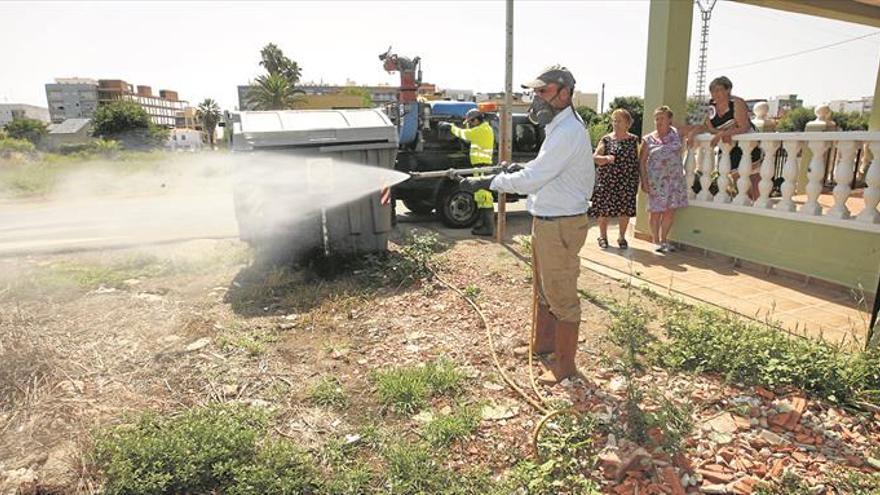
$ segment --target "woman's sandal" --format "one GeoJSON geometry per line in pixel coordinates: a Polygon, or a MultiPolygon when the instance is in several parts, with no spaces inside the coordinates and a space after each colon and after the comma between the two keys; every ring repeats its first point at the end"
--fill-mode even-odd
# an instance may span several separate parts
{"type": "Polygon", "coordinates": [[[628,242],[623,238],[619,238],[618,241],[618,245],[620,249],[626,249],[630,246],[628,246],[628,242]]]}
{"type": "Polygon", "coordinates": [[[598,243],[599,247],[603,249],[607,249],[609,246],[607,238],[603,237],[599,237],[598,239],[598,243]]]}

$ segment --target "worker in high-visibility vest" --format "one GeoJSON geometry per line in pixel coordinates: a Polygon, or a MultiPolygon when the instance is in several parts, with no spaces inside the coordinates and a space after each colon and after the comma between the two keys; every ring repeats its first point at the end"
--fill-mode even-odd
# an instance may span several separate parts
{"type": "MultiPolygon", "coordinates": [[[[495,140],[493,130],[490,124],[486,122],[483,113],[476,109],[471,109],[466,113],[464,122],[467,127],[463,128],[453,125],[448,126],[451,133],[455,136],[470,143],[470,163],[472,167],[491,166],[493,162],[493,152],[495,140]]],[[[486,189],[479,189],[474,192],[475,202],[479,212],[476,225],[471,231],[473,235],[493,236],[495,227],[494,204],[492,193],[486,189]]],[[[478,173],[474,177],[479,177],[484,174],[478,173]]]]}

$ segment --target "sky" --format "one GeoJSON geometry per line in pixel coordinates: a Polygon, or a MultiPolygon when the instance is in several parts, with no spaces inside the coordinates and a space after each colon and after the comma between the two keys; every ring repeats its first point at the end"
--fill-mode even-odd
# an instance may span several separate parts
{"type": "MultiPolygon", "coordinates": [[[[156,1],[144,2],[20,2],[0,1],[0,102],[47,105],[44,85],[57,77],[121,78],[132,84],[175,90],[193,105],[210,96],[228,110],[237,106],[236,87],[260,75],[259,49],[273,41],[303,68],[303,80],[339,84],[351,79],[359,84],[398,83],[398,75],[384,72],[377,56],[391,46],[402,56],[421,56],[425,81],[443,88],[503,91],[505,5],[502,0],[480,1],[448,0],[240,2],[234,1],[156,1]]],[[[756,61],[831,44],[880,30],[860,25],[761,8],[720,0],[713,11],[709,41],[708,79],[724,74],[734,81],[734,94],[748,99],[796,93],[808,104],[873,95],[880,58],[880,35],[771,62],[751,64],[756,61]]],[[[579,91],[599,93],[604,82],[606,103],[616,96],[644,94],[649,5],[648,0],[515,0],[514,84],[534,78],[541,68],[558,62],[568,67],[576,77],[579,91]]],[[[691,54],[691,74],[697,69],[700,16],[695,12],[691,54]]],[[[696,77],[690,76],[692,92],[696,77]]]]}

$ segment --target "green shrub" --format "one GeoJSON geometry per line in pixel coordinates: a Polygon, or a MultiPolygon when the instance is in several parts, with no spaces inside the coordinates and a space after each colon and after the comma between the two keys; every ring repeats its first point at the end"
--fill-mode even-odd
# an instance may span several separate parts
{"type": "Polygon", "coordinates": [[[75,143],[63,144],[58,148],[58,153],[62,155],[79,155],[85,157],[93,155],[99,155],[109,157],[115,156],[122,150],[118,141],[103,139],[98,140],[82,143],[75,143]]]}
{"type": "Polygon", "coordinates": [[[164,417],[151,413],[145,414],[134,424],[120,426],[99,433],[96,438],[93,459],[106,494],[163,494],[224,492],[238,494],[280,493],[303,494],[316,492],[319,478],[308,457],[292,445],[265,439],[270,419],[266,412],[240,405],[214,405],[208,407],[190,410],[173,417],[164,417]]]}
{"type": "Polygon", "coordinates": [[[404,495],[414,495],[442,493],[448,493],[451,486],[455,483],[455,479],[450,471],[443,466],[430,452],[427,447],[416,444],[398,444],[390,446],[384,450],[383,454],[387,463],[387,476],[386,485],[389,493],[404,495]]]}
{"type": "Polygon", "coordinates": [[[791,337],[771,327],[750,322],[726,312],[680,305],[670,310],[664,325],[670,341],[656,346],[653,354],[659,363],[676,369],[720,373],[729,381],[770,386],[794,386],[826,399],[841,402],[867,400],[877,403],[880,386],[880,352],[874,351],[852,353],[817,340],[791,337]]]}
{"type": "Polygon", "coordinates": [[[12,153],[31,154],[35,152],[35,145],[26,139],[19,139],[7,137],[7,138],[0,139],[0,157],[9,157],[12,153]]]}
{"type": "Polygon", "coordinates": [[[451,362],[442,359],[436,362],[419,367],[406,367],[377,372],[374,376],[377,386],[377,392],[382,403],[400,413],[411,413],[425,406],[429,398],[435,395],[459,391],[465,377],[451,362]]]}

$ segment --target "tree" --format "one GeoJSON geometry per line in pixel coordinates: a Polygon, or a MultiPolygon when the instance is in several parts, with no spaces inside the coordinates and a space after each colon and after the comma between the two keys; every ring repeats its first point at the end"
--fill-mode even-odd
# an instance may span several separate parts
{"type": "Polygon", "coordinates": [[[627,97],[616,97],[610,102],[609,109],[604,115],[607,116],[607,120],[610,121],[610,115],[615,109],[622,108],[628,111],[632,117],[633,122],[630,128],[630,132],[639,136],[643,134],[642,124],[644,111],[644,101],[641,97],[635,96],[629,96],[627,97]]]}
{"type": "Polygon", "coordinates": [[[815,113],[813,108],[800,107],[788,111],[781,117],[776,128],[780,132],[803,132],[807,123],[815,119],[815,113]]]}
{"type": "Polygon", "coordinates": [[[358,96],[362,97],[362,103],[364,107],[373,107],[372,94],[366,89],[361,87],[351,86],[344,88],[341,92],[341,94],[346,95],[351,95],[358,96]]]}
{"type": "Polygon", "coordinates": [[[99,106],[94,118],[93,134],[101,138],[117,140],[126,148],[150,148],[164,145],[168,136],[168,129],[154,124],[144,109],[134,102],[121,100],[99,106]]]}
{"type": "Polygon", "coordinates": [[[196,113],[197,118],[201,120],[204,129],[207,135],[210,147],[214,149],[214,136],[217,125],[220,121],[222,115],[218,104],[212,98],[208,98],[198,105],[196,113]]]}
{"type": "Polygon", "coordinates": [[[576,112],[581,116],[587,126],[589,127],[600,120],[601,116],[592,108],[588,106],[580,106],[576,108],[576,112]]]}
{"type": "Polygon", "coordinates": [[[25,118],[12,118],[14,119],[5,126],[5,132],[8,137],[16,139],[23,139],[28,141],[37,146],[47,133],[47,124],[37,119],[25,118]]]}
{"type": "Polygon", "coordinates": [[[301,74],[301,70],[296,62],[290,59],[283,54],[282,50],[272,43],[268,43],[261,51],[261,60],[260,65],[266,69],[269,75],[279,75],[285,78],[293,88],[299,82],[301,74]]]}
{"type": "Polygon", "coordinates": [[[258,76],[254,84],[253,82],[248,92],[247,101],[248,106],[260,110],[281,110],[290,109],[294,107],[297,102],[302,101],[304,94],[301,90],[297,90],[286,77],[276,74],[258,76]]]}
{"type": "Polygon", "coordinates": [[[844,131],[849,131],[868,130],[868,115],[855,112],[846,113],[840,112],[833,112],[831,118],[837,125],[839,130],[844,131]]]}

